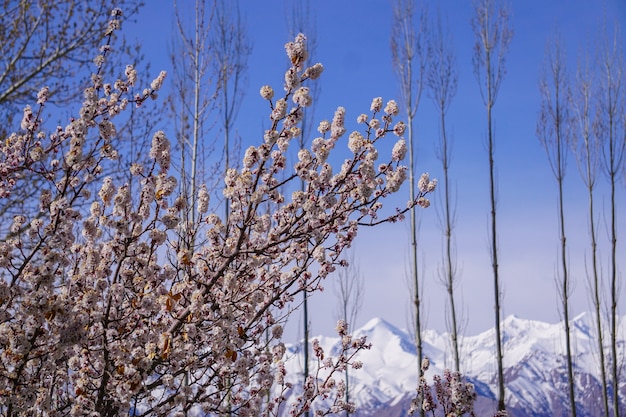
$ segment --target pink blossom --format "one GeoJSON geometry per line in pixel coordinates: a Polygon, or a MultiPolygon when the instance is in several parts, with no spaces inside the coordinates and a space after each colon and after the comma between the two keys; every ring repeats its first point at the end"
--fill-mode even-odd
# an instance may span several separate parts
{"type": "Polygon", "coordinates": [[[346,130],[344,126],[345,118],[345,108],[339,106],[335,112],[331,126],[331,135],[333,138],[337,138],[343,135],[346,130]]]}
{"type": "Polygon", "coordinates": [[[324,120],[319,123],[318,129],[317,129],[319,133],[323,134],[331,129],[331,125],[329,121],[328,120],[324,120]]]}
{"type": "Polygon", "coordinates": [[[298,105],[302,107],[307,107],[311,105],[312,101],[312,99],[310,95],[309,96],[309,91],[310,91],[308,87],[299,87],[295,92],[292,98],[294,102],[298,105]]]}
{"type": "Polygon", "coordinates": [[[336,329],[337,333],[341,336],[345,336],[347,333],[347,323],[343,320],[338,320],[336,327],[336,329]]]}
{"type": "Polygon", "coordinates": [[[276,101],[274,109],[272,112],[271,117],[272,120],[276,121],[280,120],[284,118],[286,114],[287,106],[286,100],[282,98],[276,101]]]}
{"type": "Polygon", "coordinates": [[[161,167],[163,171],[168,170],[170,165],[170,143],[163,131],[158,131],[153,135],[152,144],[150,151],[149,156],[157,162],[161,167]]]}
{"type": "Polygon", "coordinates": [[[265,100],[270,100],[273,98],[274,94],[274,92],[272,88],[268,85],[263,85],[265,86],[261,87],[260,92],[261,97],[265,100]]]}
{"type": "Polygon", "coordinates": [[[198,193],[198,197],[197,210],[199,214],[204,214],[208,211],[209,199],[210,199],[209,194],[207,188],[205,184],[202,184],[198,193]]]}
{"type": "Polygon", "coordinates": [[[137,80],[137,72],[132,65],[127,65],[125,70],[125,74],[127,78],[129,85],[134,86],[137,80]]]}
{"type": "Polygon", "coordinates": [[[297,71],[295,67],[292,67],[286,70],[284,77],[285,83],[284,89],[288,92],[292,91],[300,86],[300,76],[297,71]]]}
{"type": "Polygon", "coordinates": [[[35,116],[29,104],[24,108],[23,115],[23,116],[21,124],[21,129],[25,131],[34,130],[35,126],[35,116]]]}
{"type": "Polygon", "coordinates": [[[45,86],[38,92],[37,97],[37,104],[43,105],[48,99],[49,95],[49,87],[45,86]]]}
{"type": "Polygon", "coordinates": [[[304,72],[303,76],[306,77],[311,78],[309,79],[314,80],[320,77],[324,69],[322,64],[321,63],[317,63],[312,66],[306,69],[304,72]]]}
{"type": "Polygon", "coordinates": [[[161,87],[165,79],[167,74],[166,71],[161,71],[157,77],[152,81],[151,85],[151,89],[154,90],[159,90],[161,87]]]}
{"type": "Polygon", "coordinates": [[[392,153],[392,160],[395,161],[399,161],[403,160],[406,154],[407,150],[406,141],[403,139],[399,139],[396,143],[393,148],[392,153]]]}
{"type": "Polygon", "coordinates": [[[393,116],[397,116],[398,112],[399,114],[399,109],[397,103],[393,100],[389,100],[386,105],[384,109],[384,112],[388,115],[393,116]]]}
{"type": "Polygon", "coordinates": [[[306,38],[302,33],[298,34],[293,42],[289,42],[285,45],[285,49],[288,57],[293,66],[297,69],[300,69],[308,57],[308,53],[305,44],[306,38]]]}
{"type": "Polygon", "coordinates": [[[356,153],[365,145],[365,141],[363,136],[359,133],[359,132],[355,131],[350,134],[348,142],[348,148],[350,149],[352,153],[356,153]]]}
{"type": "Polygon", "coordinates": [[[114,187],[112,177],[108,177],[103,180],[102,186],[98,194],[105,206],[109,205],[112,202],[115,191],[115,187],[114,187]]]}
{"type": "Polygon", "coordinates": [[[393,131],[396,136],[401,136],[405,133],[406,127],[405,123],[401,121],[400,121],[394,126],[393,131]]]}
{"type": "Polygon", "coordinates": [[[380,112],[382,108],[382,97],[377,97],[373,99],[373,100],[370,107],[370,111],[375,112],[380,112]]]}
{"type": "Polygon", "coordinates": [[[430,182],[429,175],[428,173],[423,173],[418,181],[418,188],[422,193],[428,192],[428,187],[430,182]]]}

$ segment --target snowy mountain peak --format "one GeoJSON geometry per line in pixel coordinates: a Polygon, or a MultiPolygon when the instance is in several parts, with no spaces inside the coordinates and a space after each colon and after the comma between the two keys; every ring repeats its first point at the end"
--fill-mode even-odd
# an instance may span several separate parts
{"type": "Polygon", "coordinates": [[[369,337],[370,336],[386,336],[405,337],[408,335],[403,331],[398,328],[385,320],[381,318],[373,318],[364,325],[358,329],[354,331],[354,334],[360,336],[364,335],[369,337]]]}
{"type": "Polygon", "coordinates": [[[588,338],[593,338],[595,330],[593,330],[595,318],[592,313],[581,313],[572,319],[572,328],[579,332],[580,336],[584,336],[588,338]]]}
{"type": "Polygon", "coordinates": [[[529,348],[539,343],[544,339],[553,337],[553,332],[559,332],[559,326],[533,320],[523,319],[511,314],[501,323],[503,343],[505,345],[510,345],[510,348],[519,348],[521,344],[525,344],[529,348]]]}
{"type": "Polygon", "coordinates": [[[381,318],[374,318],[368,322],[362,327],[354,332],[354,335],[358,337],[366,336],[369,343],[373,345],[382,347],[391,344],[397,345],[406,353],[413,355],[415,355],[415,346],[408,334],[381,318]]]}
{"type": "Polygon", "coordinates": [[[389,329],[394,332],[401,331],[385,320],[379,317],[377,317],[370,320],[364,325],[357,330],[360,332],[366,332],[371,331],[378,328],[385,328],[389,329]]]}
{"type": "MultiPolygon", "coordinates": [[[[551,324],[509,315],[502,323],[507,406],[511,416],[567,416],[567,376],[565,361],[563,323],[551,324]]],[[[360,352],[358,358],[363,364],[362,370],[350,372],[351,395],[359,407],[359,416],[404,416],[416,391],[418,363],[413,337],[379,317],[352,332],[355,337],[366,336],[373,349],[360,352]]],[[[595,315],[580,314],[570,321],[576,383],[578,415],[595,416],[602,408],[599,403],[599,369],[597,365],[597,342],[593,336],[595,329],[595,315]]],[[[461,337],[462,373],[475,385],[477,394],[477,415],[492,415],[495,408],[495,333],[492,329],[475,336],[461,337]]],[[[442,374],[444,369],[453,367],[449,335],[429,330],[422,334],[424,355],[430,358],[431,366],[426,378],[431,379],[434,374],[442,374]]],[[[301,345],[290,347],[291,359],[287,361],[288,376],[295,385],[301,383],[302,353],[301,345]]],[[[328,353],[338,352],[341,343],[338,337],[321,337],[320,342],[328,353]]],[[[620,343],[626,343],[626,315],[618,320],[620,343]]],[[[626,381],[620,381],[621,398],[626,398],[626,381]]]]}

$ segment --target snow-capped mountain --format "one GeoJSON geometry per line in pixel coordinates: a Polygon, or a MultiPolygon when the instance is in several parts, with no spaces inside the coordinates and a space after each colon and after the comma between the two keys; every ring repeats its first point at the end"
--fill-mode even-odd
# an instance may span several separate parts
{"type": "MultiPolygon", "coordinates": [[[[507,409],[512,416],[569,416],[563,323],[551,324],[508,316],[502,324],[507,409]]],[[[359,353],[358,359],[363,362],[363,369],[350,371],[350,398],[357,403],[357,416],[405,416],[417,389],[417,359],[414,344],[410,335],[377,317],[353,333],[355,337],[366,336],[373,348],[359,353]]],[[[584,313],[570,321],[571,337],[574,359],[577,416],[603,416],[597,341],[592,314],[584,313]]],[[[492,416],[495,411],[496,392],[495,331],[492,329],[475,336],[466,336],[461,339],[462,374],[475,385],[477,394],[476,411],[478,416],[492,416]]],[[[426,376],[430,383],[433,376],[452,366],[448,335],[429,330],[423,334],[423,350],[431,365],[426,376]]],[[[302,345],[293,345],[288,348],[290,358],[287,362],[288,378],[296,387],[295,392],[301,391],[297,384],[301,381],[303,365],[302,345]]],[[[618,355],[620,364],[626,363],[626,315],[618,323],[618,355]]],[[[341,343],[338,337],[319,337],[320,344],[328,356],[336,355],[340,350],[341,343]]],[[[624,364],[619,382],[622,413],[626,411],[626,366],[624,364]]],[[[314,359],[310,364],[310,369],[318,369],[314,359]]],[[[609,344],[605,336],[605,347],[609,344]]]]}

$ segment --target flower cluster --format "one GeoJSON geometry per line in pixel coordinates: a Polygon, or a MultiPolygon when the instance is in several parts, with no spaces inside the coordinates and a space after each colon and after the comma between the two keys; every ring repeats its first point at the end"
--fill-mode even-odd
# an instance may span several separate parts
{"type": "MultiPolygon", "coordinates": [[[[356,409],[355,403],[346,401],[346,392],[347,388],[345,379],[337,379],[336,375],[344,373],[348,367],[357,370],[362,368],[362,363],[355,359],[359,352],[372,348],[365,337],[356,338],[348,333],[347,323],[341,320],[337,323],[336,330],[342,341],[340,350],[336,354],[336,358],[326,357],[324,350],[317,339],[312,341],[313,352],[318,364],[316,372],[305,381],[302,387],[302,392],[295,396],[289,406],[289,415],[301,415],[308,410],[314,410],[316,416],[334,415],[343,412],[354,413],[356,409]]],[[[286,388],[281,386],[284,393],[286,388]]],[[[294,385],[289,385],[290,389],[294,385]]]]}
{"type": "Polygon", "coordinates": [[[424,358],[421,368],[422,372],[420,379],[416,398],[413,399],[409,413],[411,416],[421,409],[432,416],[439,415],[436,410],[441,408],[443,416],[475,416],[474,411],[474,403],[476,399],[476,394],[473,384],[466,382],[459,372],[452,372],[446,369],[443,376],[437,375],[433,377],[433,387],[429,385],[424,374],[428,369],[430,364],[428,358],[424,358]],[[433,390],[435,394],[433,397],[433,390]]]}
{"type": "MultiPolygon", "coordinates": [[[[388,136],[403,134],[403,124],[393,121],[398,112],[394,101],[373,100],[371,114],[363,119],[363,129],[344,142],[346,110],[339,106],[331,121],[322,121],[310,148],[301,150],[293,167],[288,166],[286,155],[293,138],[300,136],[303,108],[313,101],[304,83],[318,77],[323,69],[319,63],[304,69],[307,53],[304,35],[300,35],[285,47],[291,64],[285,75],[285,95],[274,101],[274,89],[263,87],[260,95],[269,102],[269,127],[260,143],[247,149],[241,169],[230,169],[225,176],[223,193],[228,202],[228,215],[222,218],[210,210],[206,186],[199,187],[196,221],[192,224],[183,214],[187,204],[179,193],[177,177],[171,173],[171,145],[164,131],[153,134],[148,164],[133,163],[127,167],[133,181],[125,184],[105,175],[104,163],[119,156],[110,139],[116,135],[115,118],[133,102],[137,105],[156,94],[166,75],[162,72],[140,96],[128,97],[138,78],[135,68],[127,65],[122,78],[107,84],[98,71],[92,78],[77,118],[47,134],[42,129],[41,111],[49,93],[44,87],[37,97],[38,109],[25,108],[21,132],[10,135],[0,149],[0,198],[9,198],[27,169],[40,177],[41,193],[31,202],[37,213],[14,216],[0,247],[0,412],[8,414],[84,415],[162,415],[191,414],[274,415],[286,396],[285,346],[281,341],[283,325],[298,293],[320,290],[322,281],[341,264],[341,253],[352,244],[360,226],[399,220],[418,200],[385,215],[382,199],[399,189],[406,177],[404,140],[399,138],[390,156],[380,156],[375,145],[388,136]],[[353,154],[338,167],[331,165],[329,155],[337,146],[348,147],[353,154]]],[[[345,323],[337,324],[343,347],[337,359],[326,358],[320,346],[314,347],[319,363],[318,377],[306,381],[302,395],[291,407],[295,415],[311,407],[315,399],[335,395],[335,403],[328,412],[353,411],[355,406],[342,402],[345,385],[332,379],[333,372],[362,367],[353,354],[369,346],[364,339],[350,337],[345,323]]],[[[119,27],[120,12],[115,11],[107,35],[119,27]]],[[[429,179],[419,198],[434,190],[436,184],[429,179]]]]}

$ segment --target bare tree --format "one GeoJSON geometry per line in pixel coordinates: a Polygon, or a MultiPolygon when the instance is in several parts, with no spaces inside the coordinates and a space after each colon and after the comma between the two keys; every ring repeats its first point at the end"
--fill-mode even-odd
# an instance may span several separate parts
{"type": "MultiPolygon", "coordinates": [[[[195,225],[196,212],[195,208],[199,185],[203,180],[202,168],[199,164],[207,159],[207,153],[212,153],[215,144],[208,141],[210,129],[215,122],[211,117],[214,110],[217,92],[216,77],[209,64],[212,57],[212,45],[209,38],[213,17],[213,9],[206,10],[206,0],[195,0],[193,15],[189,16],[184,14],[185,8],[180,8],[177,0],[174,1],[176,27],[178,31],[173,41],[173,51],[171,57],[173,69],[173,88],[170,103],[173,113],[180,156],[179,164],[181,194],[188,205],[184,212],[186,224],[195,225]]],[[[195,246],[196,226],[179,236],[180,243],[187,251],[193,251],[195,246]]],[[[219,168],[214,165],[212,174],[216,174],[219,168]]]]}
{"type": "MultiPolygon", "coordinates": [[[[98,0],[88,2],[73,0],[43,1],[25,0],[17,2],[6,0],[3,4],[0,14],[0,53],[3,63],[0,73],[0,111],[4,121],[10,121],[2,126],[7,128],[15,114],[19,114],[23,106],[31,102],[42,86],[49,86],[50,103],[60,103],[77,98],[76,92],[87,82],[93,67],[92,51],[101,47],[107,31],[108,17],[114,7],[119,8],[124,14],[126,19],[136,14],[142,3],[140,0],[121,0],[114,2],[98,0]],[[73,64],[72,68],[83,68],[76,72],[68,71],[69,63],[73,64]]],[[[123,42],[116,47],[123,52],[128,50],[123,42]]]]}
{"type": "MultiPolygon", "coordinates": [[[[247,60],[252,50],[252,46],[248,38],[241,15],[238,1],[213,0],[215,14],[214,21],[214,27],[211,33],[211,42],[213,49],[212,60],[213,70],[217,77],[218,86],[216,103],[220,119],[220,127],[223,133],[224,147],[224,173],[230,167],[232,130],[240,107],[244,92],[244,86],[246,79],[247,60]]],[[[227,217],[229,212],[228,200],[225,200],[225,212],[227,217]]]]}
{"type": "Polygon", "coordinates": [[[593,127],[595,86],[593,80],[593,72],[587,54],[578,66],[575,83],[571,97],[571,108],[574,114],[574,130],[577,140],[572,140],[572,145],[577,161],[580,173],[588,195],[589,234],[591,250],[591,270],[587,269],[588,278],[595,319],[595,325],[601,383],[602,389],[602,402],[605,416],[609,415],[605,352],[603,343],[604,339],[602,318],[601,297],[602,278],[599,271],[597,242],[596,219],[594,200],[594,193],[596,186],[600,148],[597,138],[592,131],[593,127]]]}
{"type": "Polygon", "coordinates": [[[489,170],[489,196],[491,208],[490,223],[490,243],[494,290],[495,308],[496,353],[498,388],[498,410],[504,411],[506,407],[504,399],[505,392],[502,360],[503,356],[500,324],[501,306],[501,287],[498,267],[497,224],[496,208],[497,204],[495,162],[495,135],[493,127],[492,111],[495,104],[501,83],[506,74],[505,63],[505,58],[512,35],[512,30],[510,26],[508,9],[498,0],[475,0],[475,14],[472,20],[472,26],[476,39],[473,58],[473,69],[479,85],[482,99],[487,111],[487,146],[489,170]]]}
{"type": "MultiPolygon", "coordinates": [[[[92,51],[113,47],[106,39],[108,34],[117,36],[109,26],[109,18],[115,7],[115,13],[122,13],[121,18],[114,19],[119,25],[136,14],[142,5],[142,0],[121,0],[114,2],[99,0],[88,2],[73,0],[30,0],[14,1],[4,0],[0,4],[0,113],[2,124],[0,128],[0,138],[4,141],[13,130],[19,128],[19,121],[13,116],[21,114],[24,107],[35,99],[39,90],[44,87],[48,87],[49,97],[48,106],[54,108],[80,98],[80,92],[95,70],[99,79],[112,74],[108,71],[119,70],[119,61],[138,68],[141,60],[141,52],[133,48],[122,37],[114,43],[117,54],[113,61],[106,61],[101,58],[106,51],[101,50],[95,60],[92,51]]],[[[16,215],[39,212],[38,206],[29,207],[25,206],[42,186],[41,179],[29,172],[23,172],[22,176],[25,180],[19,190],[15,191],[13,198],[0,201],[0,224],[5,225],[16,215]]],[[[128,142],[119,138],[129,139],[128,129],[120,126],[112,142],[128,142]]],[[[106,168],[113,175],[117,167],[115,163],[109,163],[106,168]]],[[[139,71],[140,79],[145,72],[139,71]]]]}
{"type": "MultiPolygon", "coordinates": [[[[173,71],[173,87],[169,102],[176,129],[177,142],[180,152],[178,171],[180,176],[179,187],[179,198],[184,201],[181,212],[185,227],[179,227],[177,239],[178,250],[190,260],[199,246],[197,240],[198,233],[197,206],[200,189],[208,193],[203,180],[207,179],[201,165],[215,149],[215,142],[208,146],[210,130],[214,123],[211,117],[216,105],[217,88],[216,77],[210,65],[213,48],[210,38],[214,17],[214,9],[211,5],[207,11],[206,0],[195,0],[193,14],[187,16],[185,7],[180,7],[178,1],[174,0],[176,32],[173,41],[173,50],[171,56],[173,71]]],[[[214,178],[219,178],[219,164],[213,163],[212,168],[214,178]]],[[[189,385],[189,376],[185,375],[184,385],[189,385]]]]}
{"type": "Polygon", "coordinates": [[[557,273],[560,277],[559,287],[562,306],[562,315],[564,322],[564,334],[566,345],[566,356],[568,380],[568,390],[571,416],[576,417],[576,409],[571,338],[569,323],[569,317],[570,277],[568,271],[563,184],[566,172],[568,150],[571,143],[571,119],[568,100],[569,92],[569,84],[566,67],[566,56],[558,34],[548,45],[546,49],[546,61],[544,65],[544,73],[539,84],[542,101],[537,126],[537,136],[547,155],[550,166],[557,183],[558,191],[558,210],[560,253],[560,269],[557,273]]]}
{"type": "MultiPolygon", "coordinates": [[[[394,0],[393,5],[393,15],[391,39],[391,48],[393,65],[398,77],[400,85],[400,95],[404,111],[407,116],[407,133],[409,145],[409,187],[410,199],[414,200],[416,193],[416,177],[415,173],[416,159],[417,137],[414,127],[414,120],[423,91],[427,65],[427,15],[425,5],[418,9],[415,0],[394,0]]],[[[418,260],[418,249],[416,207],[410,210],[411,244],[411,273],[413,280],[413,301],[416,345],[418,360],[418,375],[422,375],[421,364],[423,356],[422,339],[422,327],[419,273],[418,260]]]]}
{"type": "MultiPolygon", "coordinates": [[[[172,63],[174,70],[174,93],[170,101],[175,117],[180,154],[181,190],[187,202],[186,214],[191,225],[196,225],[196,205],[199,189],[206,186],[210,192],[216,190],[222,182],[224,172],[229,166],[231,134],[242,96],[241,86],[250,49],[237,7],[231,4],[227,7],[218,0],[196,0],[193,15],[188,17],[175,1],[177,35],[172,56],[172,63]],[[223,134],[223,157],[210,159],[209,155],[216,155],[220,146],[220,135],[211,133],[217,126],[223,134]],[[194,24],[188,24],[191,18],[194,24]]],[[[193,249],[197,230],[193,227],[182,239],[187,249],[193,249]]],[[[228,205],[226,201],[224,214],[228,217],[228,205]]]]}
{"type": "MultiPolygon", "coordinates": [[[[303,0],[304,1],[289,2],[290,6],[287,17],[287,22],[289,33],[289,38],[293,40],[299,33],[306,34],[308,49],[308,54],[306,58],[306,65],[309,66],[314,64],[315,55],[317,47],[317,36],[315,17],[310,13],[310,0],[303,0]]],[[[304,149],[307,145],[307,139],[310,137],[314,121],[315,105],[320,94],[320,84],[319,82],[309,86],[309,93],[313,100],[312,105],[302,109],[302,115],[301,130],[296,138],[299,150],[304,149]]],[[[309,376],[309,349],[310,329],[311,325],[309,317],[308,292],[304,291],[302,294],[303,298],[302,308],[303,316],[303,328],[304,338],[303,343],[304,357],[303,376],[305,381],[309,376]]],[[[300,183],[301,191],[304,191],[305,183],[303,179],[300,183]]],[[[308,410],[305,413],[306,417],[310,414],[308,410]]]]}
{"type": "Polygon", "coordinates": [[[426,81],[430,97],[439,114],[439,140],[437,148],[437,156],[441,162],[443,173],[443,203],[442,208],[438,210],[445,240],[444,245],[443,264],[440,269],[439,276],[446,288],[448,295],[449,320],[448,327],[451,337],[455,371],[460,371],[459,337],[460,323],[457,317],[457,313],[454,290],[456,283],[456,261],[453,244],[453,231],[456,219],[453,199],[451,195],[451,182],[449,170],[452,157],[452,146],[447,127],[446,115],[451,102],[457,92],[457,84],[456,59],[452,49],[452,42],[450,33],[443,25],[440,11],[438,12],[435,30],[431,32],[430,45],[431,58],[426,81]]]}
{"type": "Polygon", "coordinates": [[[607,176],[610,186],[610,198],[609,235],[611,247],[610,264],[610,287],[609,312],[610,320],[609,329],[611,356],[610,368],[613,392],[613,415],[617,417],[620,413],[620,406],[618,384],[617,329],[618,277],[617,252],[617,214],[616,187],[624,168],[624,153],[626,145],[626,116],[624,102],[625,88],[623,84],[625,65],[624,67],[623,47],[620,41],[619,27],[616,23],[612,39],[605,33],[599,50],[600,55],[598,61],[600,65],[596,122],[594,126],[595,132],[602,144],[602,159],[604,172],[607,176]]]}
{"type": "MultiPolygon", "coordinates": [[[[204,160],[201,155],[201,149],[207,141],[208,126],[204,125],[213,109],[218,115],[216,124],[223,136],[223,160],[215,163],[214,168],[222,167],[223,175],[213,176],[222,180],[230,167],[231,137],[243,93],[242,85],[245,81],[245,72],[251,48],[239,10],[238,2],[215,0],[211,1],[207,12],[207,0],[196,0],[195,17],[195,28],[193,32],[193,38],[185,36],[185,28],[178,24],[182,39],[187,46],[188,65],[192,88],[191,110],[188,114],[191,118],[192,132],[190,140],[183,137],[183,143],[191,146],[190,172],[184,187],[188,187],[188,211],[190,228],[182,237],[183,242],[187,241],[187,250],[193,253],[198,229],[196,219],[197,212],[196,206],[201,185],[207,178],[200,178],[199,164],[204,160]]],[[[224,221],[227,222],[230,215],[229,199],[224,199],[224,221]]],[[[229,392],[226,400],[230,406],[232,396],[229,392]]],[[[218,141],[211,148],[216,151],[218,141]]],[[[181,97],[188,93],[181,90],[181,97]]]]}
{"type": "MultiPolygon", "coordinates": [[[[363,303],[364,279],[357,262],[355,258],[355,251],[353,247],[347,254],[346,258],[347,266],[338,270],[336,280],[334,281],[338,302],[336,312],[336,316],[338,320],[342,320],[353,329],[363,303]]],[[[345,377],[345,402],[349,404],[350,400],[349,369],[347,366],[344,371],[345,377]]],[[[349,411],[346,411],[346,417],[349,411]]]]}

